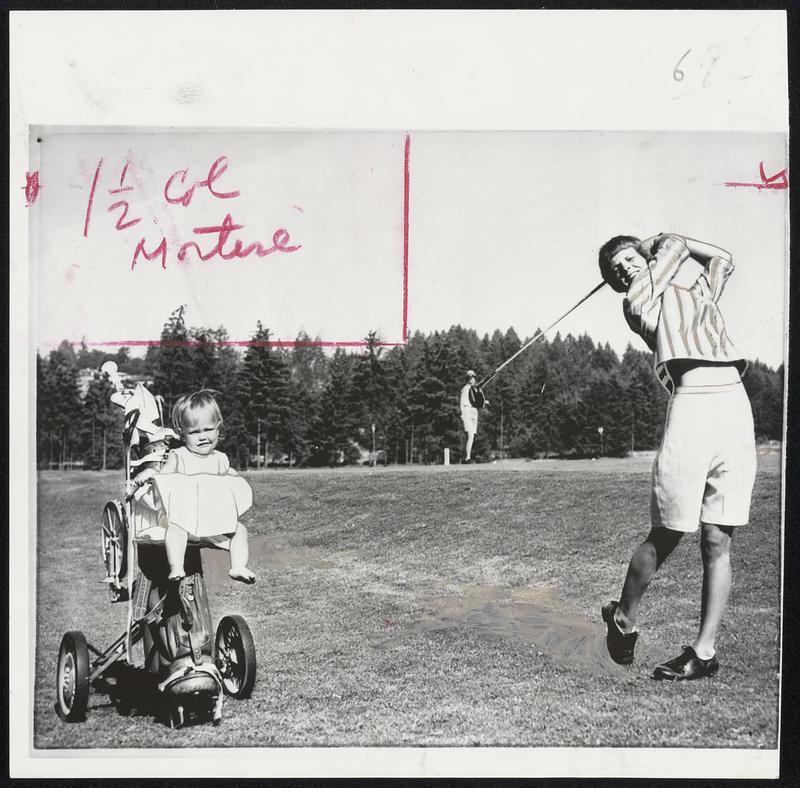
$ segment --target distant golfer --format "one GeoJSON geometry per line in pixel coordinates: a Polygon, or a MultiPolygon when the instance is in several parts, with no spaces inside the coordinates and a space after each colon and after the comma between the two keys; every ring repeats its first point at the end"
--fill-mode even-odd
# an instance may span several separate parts
{"type": "Polygon", "coordinates": [[[638,605],[654,574],[685,533],[700,529],[703,576],[700,629],[691,647],[655,668],[653,678],[669,680],[699,679],[719,671],[715,640],[731,585],[730,545],[734,528],[747,524],[756,468],[752,410],[740,377],[746,365],[730,341],[718,303],[727,280],[734,268],[730,254],[712,245],[668,233],[642,241],[632,236],[615,236],[599,250],[601,275],[617,292],[626,293],[622,308],[626,321],[655,354],[655,374],[671,395],[662,442],[652,469],[651,530],[630,561],[619,602],[611,601],[601,608],[607,627],[607,646],[612,659],[623,665],[633,661],[638,605]]]}
{"type": "Polygon", "coordinates": [[[466,443],[465,452],[463,460],[464,463],[471,463],[471,452],[478,425],[478,409],[475,405],[476,373],[472,370],[467,371],[467,378],[468,382],[462,387],[460,397],[461,418],[466,436],[466,443]]]}

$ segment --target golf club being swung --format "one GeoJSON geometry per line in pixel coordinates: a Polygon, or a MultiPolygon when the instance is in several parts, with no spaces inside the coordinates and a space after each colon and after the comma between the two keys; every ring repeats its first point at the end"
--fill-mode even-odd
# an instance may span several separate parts
{"type": "Polygon", "coordinates": [[[476,389],[481,390],[504,368],[532,344],[543,336],[553,328],[584,302],[604,286],[607,282],[603,281],[597,285],[566,312],[545,329],[541,330],[515,353],[500,365],[491,373],[483,378],[476,384],[476,389]]]}

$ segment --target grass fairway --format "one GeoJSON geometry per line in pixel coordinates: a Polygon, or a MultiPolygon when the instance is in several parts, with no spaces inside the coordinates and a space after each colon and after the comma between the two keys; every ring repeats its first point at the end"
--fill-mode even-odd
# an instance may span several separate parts
{"type": "Polygon", "coordinates": [[[646,746],[773,748],[777,746],[780,597],[780,468],[777,454],[761,457],[749,526],[736,533],[733,547],[734,585],[718,643],[721,671],[712,679],[675,685],[650,680],[651,668],[692,640],[698,626],[701,574],[698,533],[686,536],[656,577],[641,607],[641,632],[636,662],[628,668],[613,664],[606,654],[600,604],[618,595],[629,557],[648,529],[649,459],[494,464],[487,466],[252,472],[255,506],[244,518],[251,534],[251,563],[259,582],[249,588],[227,580],[227,553],[204,551],[214,623],[225,613],[241,613],[251,625],[258,653],[258,679],[250,701],[226,699],[223,723],[172,731],[148,715],[123,717],[104,694],[92,693],[86,723],[64,724],[53,711],[56,657],[62,632],[80,628],[94,645],[104,648],[124,630],[126,605],[108,603],[99,548],[99,517],[104,500],[120,495],[121,472],[42,472],[39,477],[37,625],[34,743],[37,748],[190,747],[351,745],[646,746]]]}

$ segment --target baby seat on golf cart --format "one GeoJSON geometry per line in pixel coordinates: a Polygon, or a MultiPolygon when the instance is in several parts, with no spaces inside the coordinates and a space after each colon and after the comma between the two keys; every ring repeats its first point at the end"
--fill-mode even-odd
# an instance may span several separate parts
{"type": "Polygon", "coordinates": [[[187,711],[197,715],[210,707],[213,722],[221,721],[223,693],[239,698],[249,697],[255,678],[255,649],[248,625],[240,616],[224,616],[214,636],[199,544],[187,546],[185,561],[186,576],[178,583],[170,581],[164,541],[167,523],[150,485],[136,485],[135,476],[147,469],[160,470],[177,435],[163,425],[163,404],[139,383],[133,390],[124,388],[113,361],[102,366],[116,388],[111,400],[125,409],[125,421],[123,434],[125,489],[124,499],[106,502],[102,517],[102,549],[111,602],[128,602],[128,630],[107,649],[89,666],[86,640],[79,631],[65,634],[59,656],[58,695],[57,710],[65,720],[83,719],[90,685],[120,658],[132,663],[132,646],[141,639],[144,650],[144,669],[155,677],[158,691],[171,705],[169,724],[183,725],[187,711]]]}

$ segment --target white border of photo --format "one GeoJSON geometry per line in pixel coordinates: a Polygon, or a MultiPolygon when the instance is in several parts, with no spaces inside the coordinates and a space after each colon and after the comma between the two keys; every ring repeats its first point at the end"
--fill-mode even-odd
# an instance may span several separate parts
{"type": "Polygon", "coordinates": [[[117,777],[131,761],[141,777],[519,777],[774,777],[778,775],[779,750],[456,748],[301,748],[258,750],[34,750],[32,713],[35,616],[35,350],[30,343],[32,320],[27,215],[23,198],[30,125],[219,128],[413,130],[708,130],[788,133],[788,73],[784,11],[571,11],[275,10],[271,11],[17,11],[10,14],[10,216],[11,220],[10,293],[10,627],[10,775],[14,777],[117,777]]]}

